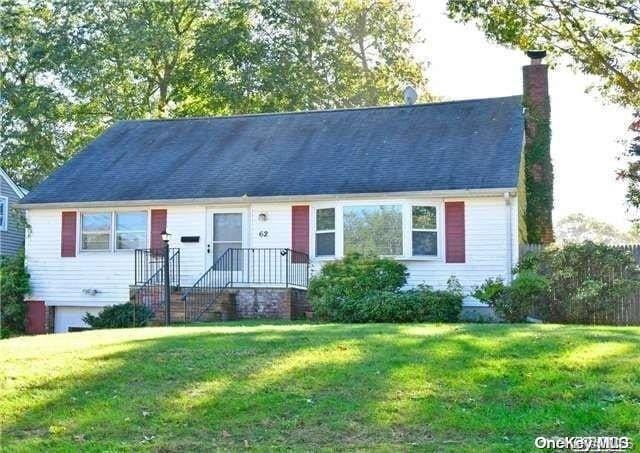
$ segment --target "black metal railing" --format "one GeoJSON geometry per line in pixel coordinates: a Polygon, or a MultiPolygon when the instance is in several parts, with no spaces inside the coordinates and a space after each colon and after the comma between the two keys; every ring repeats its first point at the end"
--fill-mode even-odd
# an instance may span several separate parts
{"type": "MultiPolygon", "coordinates": [[[[135,278],[132,299],[136,305],[144,305],[151,309],[157,318],[161,319],[166,315],[165,308],[167,298],[166,291],[164,264],[164,249],[161,248],[157,249],[135,249],[135,278]]],[[[180,248],[171,248],[169,251],[169,286],[170,290],[180,288],[180,248]]]]}
{"type": "Polygon", "coordinates": [[[231,248],[226,250],[204,274],[196,281],[194,285],[183,293],[185,321],[198,321],[213,307],[225,288],[248,286],[263,286],[290,287],[307,288],[309,279],[309,256],[305,253],[300,252],[287,248],[231,248]]]}
{"type": "MultiPolygon", "coordinates": [[[[161,274],[164,267],[164,248],[155,248],[151,249],[135,249],[135,257],[134,286],[141,286],[145,284],[158,278],[158,274],[161,274]]],[[[180,248],[169,248],[170,264],[170,280],[175,288],[180,286],[180,261],[179,256],[180,252],[180,248]]]]}

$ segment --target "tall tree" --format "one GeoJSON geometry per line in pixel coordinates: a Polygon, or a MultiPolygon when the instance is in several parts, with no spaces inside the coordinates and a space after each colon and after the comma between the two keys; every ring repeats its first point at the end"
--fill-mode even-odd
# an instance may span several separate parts
{"type": "Polygon", "coordinates": [[[166,1],[134,0],[124,2],[120,0],[33,0],[18,4],[6,0],[0,6],[3,24],[0,30],[0,44],[9,52],[0,58],[2,126],[3,139],[0,162],[21,183],[31,187],[114,120],[144,117],[171,117],[358,106],[401,102],[403,84],[412,83],[427,92],[423,67],[411,56],[410,46],[417,38],[410,9],[406,1],[376,0],[173,0],[166,1]]]}
{"type": "Polygon", "coordinates": [[[64,86],[55,76],[55,70],[60,63],[52,31],[57,27],[56,18],[49,6],[39,3],[28,6],[4,0],[0,5],[0,49],[0,155],[0,165],[8,171],[13,178],[27,187],[38,181],[40,175],[49,173],[67,159],[69,154],[64,145],[68,140],[73,127],[69,95],[64,86]]]}
{"type": "MultiPolygon", "coordinates": [[[[640,2],[636,0],[448,0],[449,16],[458,21],[475,23],[493,40],[525,50],[539,48],[548,50],[552,63],[565,64],[586,74],[597,76],[599,90],[604,97],[618,104],[640,110],[640,2]]],[[[638,144],[640,137],[633,137],[628,153],[628,167],[620,171],[619,176],[628,182],[628,201],[632,206],[640,207],[640,148],[638,144]]],[[[636,132],[640,136],[640,123],[634,121],[636,132]]]]}
{"type": "Polygon", "coordinates": [[[631,244],[640,242],[640,232],[633,229],[629,231],[623,231],[610,224],[580,213],[577,213],[566,216],[559,221],[555,227],[557,240],[562,243],[591,241],[593,242],[613,245],[618,244],[631,244]]]}
{"type": "Polygon", "coordinates": [[[456,20],[477,23],[490,39],[526,50],[541,48],[548,50],[551,58],[557,62],[566,63],[587,74],[597,76],[600,82],[599,87],[606,97],[622,105],[640,107],[640,22],[640,3],[636,0],[448,0],[449,15],[456,20]]]}

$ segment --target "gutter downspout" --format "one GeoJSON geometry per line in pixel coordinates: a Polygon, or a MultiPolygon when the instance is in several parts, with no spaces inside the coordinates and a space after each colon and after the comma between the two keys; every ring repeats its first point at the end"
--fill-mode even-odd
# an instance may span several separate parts
{"type": "Polygon", "coordinates": [[[509,192],[505,192],[504,195],[505,206],[506,222],[506,265],[507,273],[505,279],[507,283],[511,283],[512,279],[513,257],[513,244],[512,221],[511,196],[509,192]]]}

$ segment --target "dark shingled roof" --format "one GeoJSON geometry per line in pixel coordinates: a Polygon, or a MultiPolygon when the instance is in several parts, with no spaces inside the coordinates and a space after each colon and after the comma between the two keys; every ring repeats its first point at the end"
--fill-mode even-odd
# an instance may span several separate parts
{"type": "Polygon", "coordinates": [[[207,118],[124,121],[116,123],[24,198],[23,203],[42,203],[209,198],[252,196],[281,196],[500,188],[517,187],[524,123],[520,96],[416,105],[207,118]]]}

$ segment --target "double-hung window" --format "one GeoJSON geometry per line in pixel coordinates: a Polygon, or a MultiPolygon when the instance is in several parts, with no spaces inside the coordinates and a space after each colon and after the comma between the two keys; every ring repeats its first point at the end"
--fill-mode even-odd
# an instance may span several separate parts
{"type": "Polygon", "coordinates": [[[92,251],[109,251],[111,248],[111,223],[112,217],[111,212],[99,212],[94,213],[82,213],[81,218],[81,250],[92,251]]]}
{"type": "Polygon", "coordinates": [[[147,211],[124,211],[115,213],[116,223],[115,233],[116,245],[116,250],[129,250],[146,247],[147,239],[147,211]]]}
{"type": "Polygon", "coordinates": [[[0,230],[5,231],[7,230],[8,224],[8,198],[3,196],[1,197],[0,198],[0,230]]]}
{"type": "Polygon", "coordinates": [[[438,256],[438,251],[437,213],[435,206],[412,206],[412,252],[413,256],[438,256]]]}
{"type": "Polygon", "coordinates": [[[335,255],[335,208],[324,208],[316,210],[315,253],[318,257],[335,255]]]}

